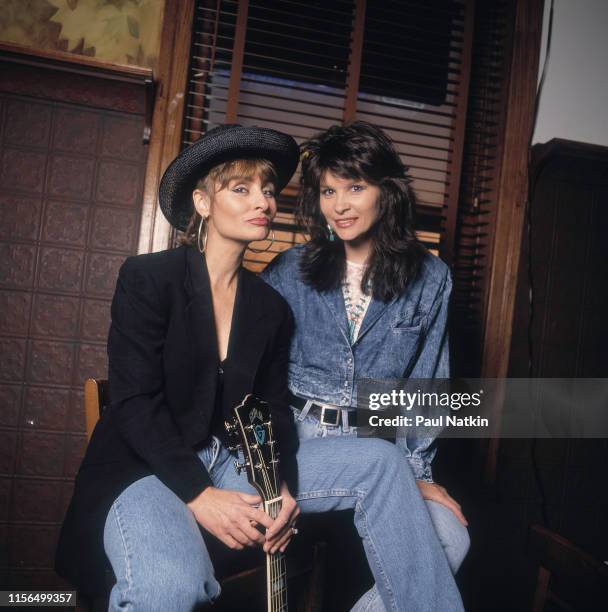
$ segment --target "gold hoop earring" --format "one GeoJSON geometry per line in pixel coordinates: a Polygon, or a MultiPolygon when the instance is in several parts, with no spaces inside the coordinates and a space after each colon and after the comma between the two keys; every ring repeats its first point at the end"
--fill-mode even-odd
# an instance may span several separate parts
{"type": "Polygon", "coordinates": [[[197,248],[202,255],[205,252],[207,243],[207,238],[208,232],[206,219],[202,216],[198,226],[197,237],[197,248]],[[202,242],[201,241],[201,234],[203,233],[202,242]],[[203,232],[203,225],[204,227],[204,235],[203,232]]]}
{"type": "Polygon", "coordinates": [[[271,239],[267,247],[263,249],[255,249],[248,245],[247,248],[254,253],[262,253],[268,251],[271,247],[275,241],[275,234],[274,229],[271,229],[271,239]]]}

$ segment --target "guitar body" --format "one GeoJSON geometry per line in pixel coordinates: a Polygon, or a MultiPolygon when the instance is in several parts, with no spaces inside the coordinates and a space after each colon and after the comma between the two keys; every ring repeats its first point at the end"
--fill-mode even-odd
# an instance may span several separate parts
{"type": "MultiPolygon", "coordinates": [[[[238,473],[245,468],[250,484],[256,489],[263,500],[265,512],[273,519],[277,517],[281,509],[280,482],[278,469],[279,461],[278,453],[275,449],[276,441],[274,440],[269,405],[250,393],[244,398],[243,402],[234,408],[234,419],[225,423],[226,431],[236,442],[229,450],[242,449],[244,463],[234,462],[238,473]]],[[[274,554],[266,553],[267,583],[267,612],[287,612],[287,582],[285,558],[283,553],[278,552],[274,554]]]]}

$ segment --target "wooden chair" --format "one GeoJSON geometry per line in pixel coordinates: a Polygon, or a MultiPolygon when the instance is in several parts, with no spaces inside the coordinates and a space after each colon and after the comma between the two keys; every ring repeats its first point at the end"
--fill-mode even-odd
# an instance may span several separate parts
{"type": "Polygon", "coordinates": [[[608,566],[597,560],[565,538],[539,525],[533,525],[530,529],[528,545],[528,555],[538,562],[539,566],[532,608],[532,612],[543,612],[547,603],[550,610],[563,610],[569,612],[599,612],[599,610],[608,610],[608,566]]]}
{"type": "MultiPolygon", "coordinates": [[[[253,612],[256,608],[254,602],[259,600],[263,611],[265,599],[265,562],[259,563],[260,551],[232,551],[223,546],[210,535],[206,539],[222,589],[222,595],[213,608],[219,612],[231,610],[247,610],[253,612]],[[253,557],[256,565],[245,569],[234,570],[239,560],[251,563],[253,557]]],[[[325,565],[325,543],[319,541],[309,545],[296,538],[290,546],[290,553],[287,558],[287,570],[290,599],[297,602],[295,609],[299,612],[321,612],[323,603],[323,580],[325,565]]],[[[90,440],[95,425],[109,403],[108,384],[106,380],[89,378],[85,381],[84,392],[87,435],[90,440]]],[[[107,609],[107,597],[90,603],[89,610],[95,612],[107,609]]],[[[107,571],[108,596],[115,579],[112,570],[107,571]]]]}

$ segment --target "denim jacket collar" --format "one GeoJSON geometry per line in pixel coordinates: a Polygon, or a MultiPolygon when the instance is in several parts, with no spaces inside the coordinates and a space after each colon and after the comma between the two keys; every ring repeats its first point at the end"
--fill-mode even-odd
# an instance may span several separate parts
{"type": "MultiPolygon", "coordinates": [[[[336,324],[338,327],[346,342],[349,342],[348,323],[343,294],[341,286],[327,291],[320,294],[323,301],[331,312],[336,324]]],[[[388,302],[382,302],[373,298],[372,297],[362,322],[355,345],[363,337],[380,318],[388,308],[397,298],[394,298],[388,302]]]]}

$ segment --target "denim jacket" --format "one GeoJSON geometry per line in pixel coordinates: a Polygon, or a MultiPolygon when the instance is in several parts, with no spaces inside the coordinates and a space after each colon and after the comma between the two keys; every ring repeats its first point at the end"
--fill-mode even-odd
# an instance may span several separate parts
{"type": "MultiPolygon", "coordinates": [[[[350,346],[346,312],[341,288],[322,293],[301,281],[299,266],[303,245],[298,245],[278,255],[262,274],[262,278],[278,291],[290,305],[295,318],[295,330],[290,349],[289,366],[289,386],[292,393],[338,406],[356,406],[356,383],[358,379],[449,378],[449,353],[447,324],[448,306],[452,284],[449,268],[438,258],[429,253],[424,258],[418,278],[401,295],[386,303],[372,299],[365,315],[356,342],[350,346]]],[[[410,464],[416,479],[432,481],[431,463],[436,451],[433,438],[419,438],[411,436],[396,438],[410,464]]]]}

